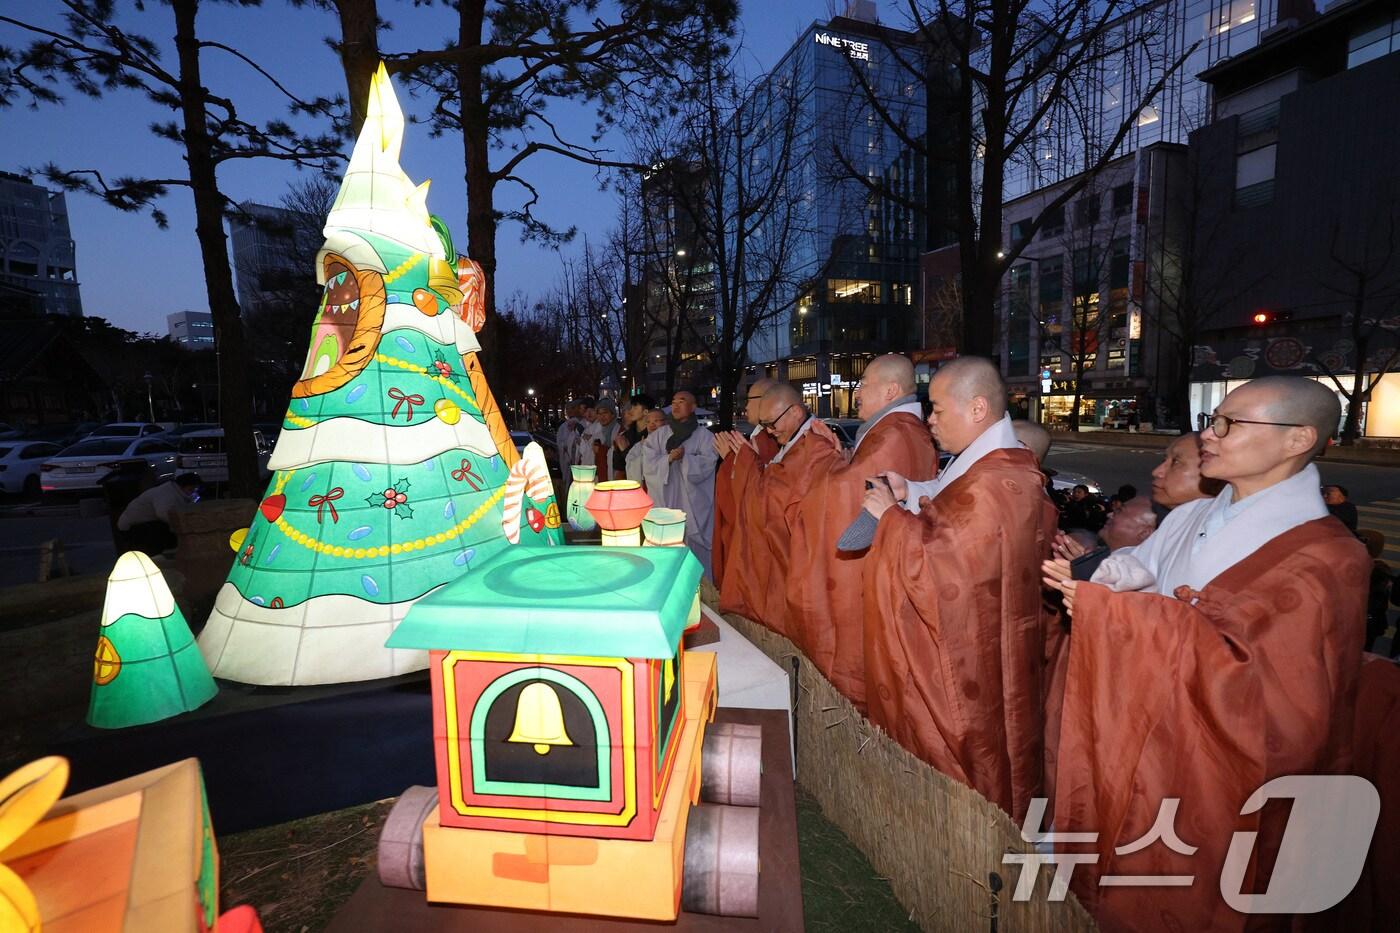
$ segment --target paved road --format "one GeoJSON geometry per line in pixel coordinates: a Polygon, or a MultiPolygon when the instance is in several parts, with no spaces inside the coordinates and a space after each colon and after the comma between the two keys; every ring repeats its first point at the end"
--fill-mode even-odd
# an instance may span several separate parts
{"type": "MultiPolygon", "coordinates": [[[[1124,483],[1131,483],[1141,491],[1150,490],[1150,472],[1161,460],[1161,451],[1101,445],[1055,443],[1047,458],[1047,466],[1082,473],[1098,481],[1105,493],[1111,493],[1124,483]]],[[[1360,506],[1379,500],[1400,497],[1400,468],[1381,466],[1329,463],[1324,460],[1318,465],[1325,482],[1340,484],[1347,487],[1351,500],[1360,506]]]]}
{"type": "Polygon", "coordinates": [[[62,542],[71,571],[76,574],[105,573],[111,569],[116,557],[108,519],[105,515],[92,518],[81,518],[73,506],[8,506],[0,507],[0,587],[36,582],[39,563],[39,547],[42,542],[55,538],[62,542]]]}

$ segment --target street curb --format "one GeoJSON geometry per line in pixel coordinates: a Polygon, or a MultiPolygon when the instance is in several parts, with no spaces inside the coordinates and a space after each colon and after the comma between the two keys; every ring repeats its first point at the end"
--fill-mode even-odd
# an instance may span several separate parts
{"type": "MultiPolygon", "coordinates": [[[[1162,450],[1180,435],[1133,433],[1092,432],[1081,434],[1072,434],[1068,432],[1051,431],[1051,439],[1053,444],[1126,448],[1148,450],[1162,450]]],[[[1400,450],[1383,448],[1347,448],[1331,445],[1318,460],[1328,463],[1389,467],[1400,467],[1400,450]]]]}

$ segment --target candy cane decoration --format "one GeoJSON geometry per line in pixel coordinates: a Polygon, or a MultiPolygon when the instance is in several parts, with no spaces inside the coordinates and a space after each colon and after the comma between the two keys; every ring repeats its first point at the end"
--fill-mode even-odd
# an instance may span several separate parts
{"type": "Polygon", "coordinates": [[[509,544],[518,544],[520,536],[520,520],[525,496],[539,503],[553,496],[554,492],[542,450],[535,442],[525,447],[524,456],[510,467],[505,489],[502,518],[502,531],[509,544]]]}

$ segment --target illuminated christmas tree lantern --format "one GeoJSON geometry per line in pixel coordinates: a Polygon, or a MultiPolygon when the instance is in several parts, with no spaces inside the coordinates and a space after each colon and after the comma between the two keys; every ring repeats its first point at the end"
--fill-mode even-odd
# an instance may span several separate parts
{"type": "Polygon", "coordinates": [[[51,757],[36,760],[0,780],[0,836],[0,931],[72,930],[87,933],[134,933],[148,930],[193,933],[221,930],[261,931],[256,913],[246,906],[218,916],[219,860],[198,762],[191,758],[59,800],[70,770],[66,758],[51,757]]]}
{"type": "Polygon", "coordinates": [[[438,786],[435,804],[420,821],[427,893],[432,901],[671,920],[677,916],[688,811],[700,791],[700,746],[717,697],[713,654],[684,652],[681,634],[702,569],[688,549],[576,546],[546,551],[509,550],[479,569],[418,602],[390,639],[390,646],[430,651],[438,786]]]}
{"type": "Polygon", "coordinates": [[[93,679],[87,723],[100,728],[122,728],[157,721],[199,708],[218,692],[196,642],[159,569],[146,554],[134,550],[121,555],[109,576],[101,620],[101,632],[95,653],[93,679]]]}
{"type": "Polygon", "coordinates": [[[597,485],[585,504],[586,509],[593,515],[601,531],[603,546],[624,547],[638,547],[642,545],[641,526],[644,518],[652,509],[653,501],[639,483],[629,480],[616,480],[602,482],[597,485]]]}
{"type": "Polygon", "coordinates": [[[642,528],[647,546],[675,547],[683,546],[686,520],[686,514],[683,510],[661,507],[654,507],[644,517],[642,528]]]}
{"type": "Polygon", "coordinates": [[[384,641],[417,599],[485,562],[512,544],[563,544],[552,489],[515,469],[520,458],[481,369],[477,334],[485,321],[484,276],[478,264],[457,254],[448,226],[426,209],[427,183],[416,184],[399,164],[406,120],[383,66],[372,79],[365,120],[327,222],[315,273],[323,288],[303,372],[291,388],[291,399],[269,466],[274,474],[198,643],[212,671],[219,678],[257,684],[292,685],[356,681],[395,676],[427,666],[425,653],[389,651],[384,641]]]}

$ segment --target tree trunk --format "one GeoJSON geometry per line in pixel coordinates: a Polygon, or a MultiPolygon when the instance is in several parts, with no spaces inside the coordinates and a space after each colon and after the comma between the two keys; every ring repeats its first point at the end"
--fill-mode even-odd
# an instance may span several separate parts
{"type": "Polygon", "coordinates": [[[1347,394],[1347,409],[1339,443],[1343,446],[1353,446],[1361,432],[1360,419],[1361,409],[1367,394],[1365,366],[1370,342],[1363,337],[1356,341],[1354,375],[1351,389],[1347,394]]]}
{"type": "Polygon", "coordinates": [[[196,211],[196,232],[200,247],[219,368],[219,412],[228,464],[228,491],[235,497],[257,498],[261,491],[253,435],[249,370],[242,319],[235,295],[223,221],[224,200],[218,188],[216,168],[206,121],[205,93],[200,72],[199,45],[195,27],[198,0],[172,0],[176,24],[175,42],[178,54],[183,140],[196,211]]]}
{"type": "MultiPolygon", "coordinates": [[[[481,66],[464,59],[457,64],[458,85],[461,97],[461,117],[468,205],[467,215],[468,253],[482,268],[484,280],[485,313],[493,315],[497,264],[495,243],[497,222],[494,200],[495,179],[490,166],[489,110],[485,103],[481,66]]],[[[485,0],[460,0],[459,48],[463,51],[481,46],[485,12],[485,0]]]]}
{"type": "Polygon", "coordinates": [[[378,18],[376,0],[336,0],[341,34],[339,53],[345,77],[351,120],[350,129],[352,138],[358,135],[365,119],[371,81],[380,61],[380,53],[377,41],[378,18]]]}

